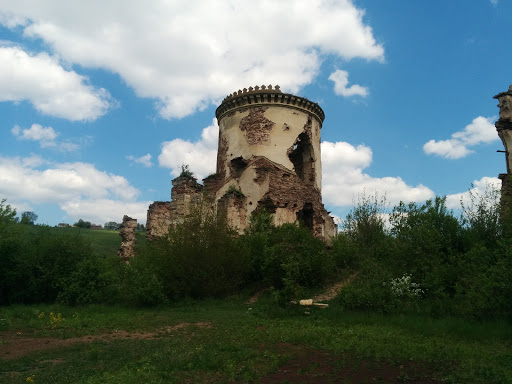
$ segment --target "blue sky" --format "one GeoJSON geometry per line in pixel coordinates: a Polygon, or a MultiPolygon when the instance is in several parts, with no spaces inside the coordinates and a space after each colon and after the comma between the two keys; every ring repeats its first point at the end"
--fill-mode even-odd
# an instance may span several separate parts
{"type": "Polygon", "coordinates": [[[226,95],[245,87],[271,84],[319,103],[327,115],[322,130],[323,196],[325,205],[333,214],[343,218],[361,193],[384,195],[391,206],[401,200],[421,202],[436,195],[447,196],[448,206],[455,209],[470,188],[484,189],[486,184],[498,185],[497,174],[506,172],[504,155],[495,151],[503,149],[494,127],[498,114],[497,101],[491,97],[507,89],[512,80],[510,39],[507,30],[512,12],[512,2],[503,0],[478,0],[470,2],[437,0],[425,2],[405,0],[381,1],[358,0],[292,1],[189,1],[185,2],[147,1],[90,1],[86,2],[2,0],[0,6],[0,197],[21,211],[35,211],[41,224],[73,223],[81,218],[101,225],[108,221],[120,221],[125,213],[145,223],[147,206],[154,200],[170,200],[171,181],[185,163],[201,178],[215,171],[217,132],[215,109],[226,95]]]}

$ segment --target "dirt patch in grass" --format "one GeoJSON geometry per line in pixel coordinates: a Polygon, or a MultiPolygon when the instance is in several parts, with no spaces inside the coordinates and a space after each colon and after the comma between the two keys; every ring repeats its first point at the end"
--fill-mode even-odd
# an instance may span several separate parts
{"type": "Polygon", "coordinates": [[[89,335],[78,337],[63,339],[48,337],[35,338],[23,336],[20,332],[0,332],[0,358],[9,359],[21,357],[33,352],[37,351],[66,346],[77,343],[87,343],[95,341],[103,341],[124,340],[129,339],[136,340],[148,340],[160,337],[172,332],[190,327],[209,328],[213,325],[208,322],[199,322],[197,323],[182,323],[172,326],[167,326],[152,332],[129,332],[122,330],[115,330],[111,332],[97,335],[89,335]]]}
{"type": "Polygon", "coordinates": [[[289,359],[279,367],[278,371],[259,379],[260,384],[303,383],[349,383],[353,384],[364,383],[399,383],[434,384],[444,382],[436,378],[438,369],[426,363],[408,361],[399,363],[392,363],[387,361],[358,359],[348,356],[336,356],[320,350],[314,350],[287,343],[282,343],[277,346],[284,355],[291,355],[289,359]]]}

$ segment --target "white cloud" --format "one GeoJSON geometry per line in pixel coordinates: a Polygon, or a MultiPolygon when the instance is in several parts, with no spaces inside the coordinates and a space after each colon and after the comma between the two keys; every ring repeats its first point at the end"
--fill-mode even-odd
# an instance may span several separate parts
{"type": "Polygon", "coordinates": [[[322,181],[322,192],[324,203],[333,206],[352,206],[355,198],[362,193],[373,195],[385,196],[388,203],[395,204],[401,200],[406,202],[415,201],[423,201],[434,196],[434,192],[421,184],[415,187],[407,185],[400,177],[393,177],[375,178],[363,172],[364,168],[368,167],[372,160],[372,152],[370,148],[363,145],[355,147],[345,142],[339,142],[333,143],[325,141],[321,143],[323,176],[322,181]]]}
{"type": "Polygon", "coordinates": [[[158,158],[160,166],[171,168],[171,175],[176,177],[180,174],[182,165],[188,165],[191,170],[199,180],[216,171],[216,164],[217,152],[219,129],[217,119],[214,118],[211,125],[203,129],[201,138],[198,142],[193,142],[177,139],[162,143],[162,151],[158,158]]]}
{"type": "Polygon", "coordinates": [[[465,206],[471,206],[471,194],[478,200],[479,197],[487,195],[485,191],[500,190],[501,186],[501,179],[494,177],[484,177],[479,180],[475,180],[472,184],[472,188],[465,192],[447,195],[446,200],[446,204],[448,208],[453,209],[461,209],[461,200],[464,202],[465,206]]]}
{"type": "Polygon", "coordinates": [[[11,133],[15,136],[22,140],[38,141],[42,149],[43,148],[53,148],[62,151],[76,151],[79,147],[77,144],[66,141],[59,142],[54,140],[57,138],[58,134],[52,127],[43,127],[38,124],[33,124],[29,129],[23,129],[17,125],[16,125],[11,129],[11,133]]]}
{"type": "Polygon", "coordinates": [[[130,202],[107,199],[89,199],[87,200],[79,199],[63,202],[60,206],[75,222],[81,218],[90,222],[103,225],[105,222],[114,221],[120,223],[125,214],[137,220],[138,224],[146,224],[147,212],[148,207],[152,202],[148,201],[138,202],[130,202]]]}
{"type": "Polygon", "coordinates": [[[111,99],[109,93],[104,88],[95,88],[88,84],[86,78],[72,71],[65,70],[55,58],[43,53],[36,55],[30,55],[18,47],[0,46],[0,101],[9,101],[16,102],[27,100],[39,111],[44,114],[75,121],[82,120],[94,120],[106,113],[111,105],[111,99]]]}
{"type": "MultiPolygon", "coordinates": [[[[92,68],[102,68],[118,74],[141,97],[156,98],[159,113],[166,118],[183,117],[220,100],[227,94],[244,87],[265,84],[280,84],[284,91],[296,93],[302,87],[312,82],[319,72],[320,66],[327,57],[336,56],[345,60],[356,58],[383,61],[384,48],[375,41],[371,28],[363,22],[364,11],[358,8],[349,0],[324,0],[320,1],[296,0],[291,2],[269,1],[235,2],[229,0],[173,2],[162,0],[140,1],[106,1],[92,0],[78,4],[66,1],[51,2],[6,0],[0,6],[0,22],[7,26],[22,25],[26,37],[41,38],[62,60],[92,68]]],[[[354,87],[352,92],[362,92],[354,87]]]]}
{"type": "Polygon", "coordinates": [[[490,1],[493,6],[497,6],[499,2],[499,0],[490,0],[490,1]]]}
{"type": "Polygon", "coordinates": [[[348,82],[348,72],[343,70],[338,69],[329,76],[329,80],[334,81],[334,90],[336,95],[340,95],[346,97],[357,95],[364,97],[368,95],[368,88],[355,84],[347,88],[348,82]]]}
{"type": "Polygon", "coordinates": [[[152,156],[149,153],[145,155],[137,158],[138,157],[131,156],[133,155],[126,156],[127,159],[135,163],[140,164],[141,164],[146,167],[150,167],[153,165],[151,161],[152,156]]]}
{"type": "Polygon", "coordinates": [[[38,157],[34,156],[27,158],[9,158],[0,156],[0,196],[5,197],[10,201],[15,201],[20,203],[29,202],[34,204],[47,203],[56,203],[74,219],[80,218],[102,222],[103,217],[117,221],[125,214],[132,214],[140,220],[145,220],[145,214],[141,216],[141,212],[147,208],[149,202],[136,202],[140,192],[129,183],[124,177],[98,170],[91,164],[77,162],[71,163],[51,164],[38,157]]]}
{"type": "Polygon", "coordinates": [[[463,130],[452,134],[451,139],[437,141],[431,140],[424,144],[423,149],[426,154],[433,154],[450,159],[458,159],[466,156],[474,152],[470,147],[483,143],[488,143],[499,140],[493,121],[496,120],[496,117],[486,117],[479,116],[473,120],[471,124],[467,125],[463,130]]]}
{"type": "Polygon", "coordinates": [[[57,136],[57,134],[52,127],[43,127],[38,124],[34,124],[28,129],[22,129],[18,125],[14,126],[11,132],[22,139],[27,140],[40,141],[42,146],[47,146],[54,141],[57,136]]]}

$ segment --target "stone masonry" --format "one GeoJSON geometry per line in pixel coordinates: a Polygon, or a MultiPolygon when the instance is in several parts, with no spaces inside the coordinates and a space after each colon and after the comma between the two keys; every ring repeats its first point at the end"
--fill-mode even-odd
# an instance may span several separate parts
{"type": "Polygon", "coordinates": [[[512,219],[512,212],[510,212],[512,205],[512,85],[510,85],[508,91],[497,94],[494,98],[499,100],[499,119],[495,124],[499,136],[502,141],[505,149],[507,173],[500,174],[499,177],[502,181],[501,194],[501,220],[507,222],[512,219]]]}
{"type": "Polygon", "coordinates": [[[128,261],[135,256],[135,245],[136,241],[135,232],[137,225],[137,220],[130,217],[124,214],[123,220],[120,231],[120,235],[122,239],[121,245],[117,255],[126,262],[130,262],[128,261]]]}
{"type": "Polygon", "coordinates": [[[275,224],[302,222],[315,236],[328,240],[337,234],[337,227],[322,203],[321,190],[321,172],[320,133],[325,114],[318,104],[301,97],[281,92],[278,85],[274,88],[270,85],[240,90],[226,97],[216,111],[219,128],[219,140],[216,173],[203,180],[203,185],[199,184],[195,178],[179,177],[174,179],[170,202],[155,202],[149,206],[147,221],[147,235],[149,239],[164,235],[170,226],[182,222],[194,204],[205,200],[219,214],[226,215],[229,224],[240,232],[247,228],[252,213],[264,209],[273,214],[275,224]]]}

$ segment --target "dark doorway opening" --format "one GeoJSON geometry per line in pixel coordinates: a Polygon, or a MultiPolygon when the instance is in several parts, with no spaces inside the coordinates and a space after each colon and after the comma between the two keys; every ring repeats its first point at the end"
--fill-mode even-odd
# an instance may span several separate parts
{"type": "Polygon", "coordinates": [[[313,229],[313,216],[314,212],[313,208],[312,203],[305,203],[302,210],[297,211],[297,220],[312,231],[313,229]]]}

